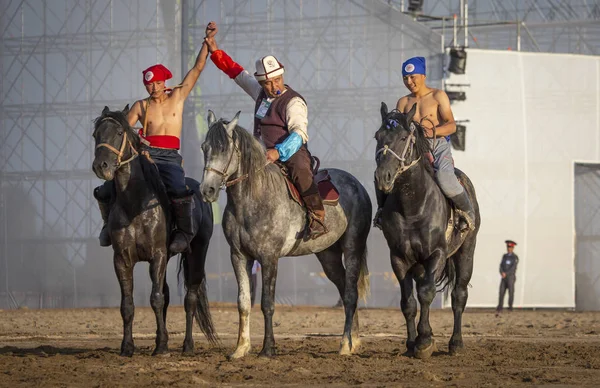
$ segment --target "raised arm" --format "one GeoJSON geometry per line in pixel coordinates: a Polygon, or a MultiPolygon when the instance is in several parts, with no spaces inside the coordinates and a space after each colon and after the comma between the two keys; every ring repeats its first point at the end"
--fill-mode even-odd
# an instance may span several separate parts
{"type": "Polygon", "coordinates": [[[219,49],[219,48],[214,37],[218,30],[218,28],[215,22],[210,22],[206,29],[206,36],[205,41],[211,54],[211,59],[216,66],[223,72],[236,82],[253,100],[257,99],[262,89],[262,87],[255,78],[248,73],[243,67],[236,62],[224,51],[219,49]]]}
{"type": "Polygon", "coordinates": [[[194,65],[188,72],[184,78],[182,82],[180,87],[174,90],[175,93],[179,93],[182,99],[186,99],[189,94],[197,81],[206,64],[207,58],[209,53],[207,45],[204,41],[201,48],[194,65]]]}

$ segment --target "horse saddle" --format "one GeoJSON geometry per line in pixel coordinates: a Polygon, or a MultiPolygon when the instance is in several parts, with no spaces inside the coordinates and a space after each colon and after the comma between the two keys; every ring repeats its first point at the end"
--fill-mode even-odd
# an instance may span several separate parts
{"type": "MultiPolygon", "coordinates": [[[[339,192],[331,180],[331,177],[326,169],[319,170],[319,159],[313,156],[314,162],[316,166],[313,171],[313,179],[318,188],[319,194],[323,202],[323,205],[336,206],[339,201],[339,192]]],[[[302,199],[298,190],[293,183],[286,167],[282,164],[278,163],[281,171],[284,176],[290,197],[301,206],[305,206],[303,199],[302,199]]]]}

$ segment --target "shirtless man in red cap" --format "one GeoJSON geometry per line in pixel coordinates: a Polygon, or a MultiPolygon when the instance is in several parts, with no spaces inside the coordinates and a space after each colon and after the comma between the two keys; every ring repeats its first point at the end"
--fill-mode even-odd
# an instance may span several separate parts
{"type": "MultiPolygon", "coordinates": [[[[151,66],[142,72],[142,81],[149,95],[146,99],[136,101],[127,115],[128,122],[132,127],[139,121],[143,126],[139,133],[147,142],[149,155],[156,164],[172,204],[173,212],[177,229],[168,249],[173,253],[180,253],[186,250],[191,239],[195,233],[192,216],[193,206],[193,197],[186,187],[181,155],[179,154],[183,115],[184,103],[198,79],[205,66],[208,55],[208,46],[203,43],[194,66],[186,75],[180,84],[171,89],[166,87],[165,82],[172,78],[172,73],[162,64],[151,66]]],[[[111,245],[110,237],[106,225],[110,211],[111,197],[114,189],[111,182],[107,182],[93,192],[98,201],[104,224],[99,238],[101,247],[111,245]]],[[[207,30],[207,35],[213,33],[207,30]]]]}

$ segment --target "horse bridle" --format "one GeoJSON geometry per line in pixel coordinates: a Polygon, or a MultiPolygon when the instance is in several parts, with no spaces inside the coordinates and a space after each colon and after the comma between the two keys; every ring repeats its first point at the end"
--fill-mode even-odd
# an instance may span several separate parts
{"type": "MultiPolygon", "coordinates": [[[[123,135],[123,139],[120,148],[118,149],[107,143],[101,143],[95,146],[96,151],[99,148],[104,147],[108,149],[117,155],[117,160],[116,169],[118,169],[124,165],[128,164],[130,162],[138,156],[138,152],[133,146],[131,142],[127,137],[127,131],[124,131],[123,135]],[[127,144],[129,145],[131,150],[132,156],[128,159],[122,162],[121,159],[124,155],[127,144]]],[[[122,124],[115,119],[111,117],[106,117],[101,119],[100,123],[106,120],[110,120],[120,125],[122,124]]]]}
{"type": "Polygon", "coordinates": [[[224,171],[221,171],[211,167],[205,166],[203,170],[213,172],[221,176],[222,180],[221,179],[220,189],[223,189],[232,185],[248,177],[248,173],[231,181],[227,180],[230,175],[227,172],[232,162],[234,153],[238,155],[238,159],[240,156],[240,152],[232,137],[228,136],[231,141],[232,147],[233,145],[234,152],[231,152],[230,156],[224,171]]]}
{"type": "MultiPolygon", "coordinates": [[[[409,131],[409,135],[401,155],[399,155],[392,150],[387,144],[385,145],[376,152],[376,158],[381,154],[385,155],[389,152],[391,154],[400,161],[400,165],[397,169],[393,181],[401,174],[409,169],[415,165],[420,161],[421,157],[414,160],[408,164],[405,163],[408,157],[412,155],[416,141],[415,129],[414,124],[409,131]]],[[[391,124],[395,129],[399,124],[396,120],[390,119],[388,122],[388,129],[391,124]]]]}

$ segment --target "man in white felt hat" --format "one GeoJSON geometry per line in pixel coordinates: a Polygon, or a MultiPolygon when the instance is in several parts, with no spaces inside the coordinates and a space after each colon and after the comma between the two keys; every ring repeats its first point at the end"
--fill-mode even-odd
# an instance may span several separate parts
{"type": "Polygon", "coordinates": [[[303,97],[283,82],[284,67],[274,56],[268,55],[256,61],[256,71],[253,77],[223,51],[219,49],[214,36],[218,30],[216,22],[210,22],[207,27],[207,35],[205,39],[213,62],[222,71],[237,83],[255,102],[254,136],[261,139],[267,149],[267,159],[273,162],[280,161],[287,167],[290,176],[306,205],[311,222],[307,231],[307,238],[314,239],[328,233],[324,224],[325,210],[316,184],[313,179],[311,155],[306,146],[308,139],[307,127],[308,121],[307,105],[303,97]]]}

